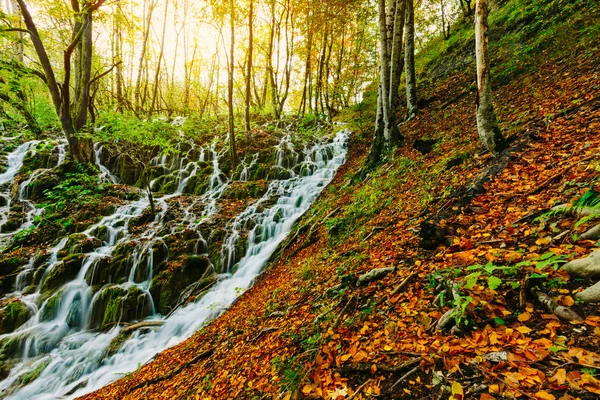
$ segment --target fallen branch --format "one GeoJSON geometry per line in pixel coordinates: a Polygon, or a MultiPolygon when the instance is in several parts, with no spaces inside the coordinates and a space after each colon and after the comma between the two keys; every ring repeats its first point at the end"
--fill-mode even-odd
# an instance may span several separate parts
{"type": "MultiPolygon", "coordinates": [[[[376,365],[377,371],[381,372],[392,373],[396,373],[406,369],[414,366],[419,363],[423,357],[419,356],[408,360],[398,365],[393,366],[385,365],[376,365]]],[[[336,368],[332,371],[337,372],[370,372],[373,364],[371,363],[355,363],[353,364],[345,364],[340,368],[336,368]]]]}
{"type": "Polygon", "coordinates": [[[359,386],[351,396],[347,398],[349,400],[354,399],[356,395],[358,395],[363,389],[366,385],[372,381],[372,379],[369,379],[359,386]]]}
{"type": "Polygon", "coordinates": [[[363,241],[367,241],[376,231],[383,230],[384,228],[385,227],[377,226],[375,227],[373,227],[371,231],[363,240],[363,241]]]}
{"type": "Polygon", "coordinates": [[[401,282],[390,294],[390,296],[393,296],[397,294],[406,287],[407,284],[411,281],[413,277],[414,277],[419,273],[416,271],[414,271],[401,282]]]}
{"type": "Polygon", "coordinates": [[[278,327],[268,327],[263,329],[253,338],[248,340],[248,342],[254,342],[258,340],[264,333],[266,333],[281,329],[278,327]]]}
{"type": "Polygon", "coordinates": [[[165,321],[144,321],[137,323],[125,327],[119,332],[122,333],[128,333],[136,330],[140,328],[149,327],[159,327],[163,325],[165,321]]]}
{"type": "Polygon", "coordinates": [[[393,388],[407,379],[419,370],[421,369],[421,366],[419,365],[417,366],[408,372],[395,382],[389,390],[391,391],[393,388]]]}
{"type": "Polygon", "coordinates": [[[136,390],[149,385],[153,385],[157,383],[171,378],[178,374],[184,369],[191,365],[196,363],[202,359],[209,357],[214,353],[214,347],[213,347],[197,355],[187,362],[182,364],[178,367],[169,373],[164,375],[159,376],[139,383],[131,388],[130,393],[136,390]]]}
{"type": "Polygon", "coordinates": [[[332,327],[333,330],[337,329],[340,323],[342,318],[351,302],[355,299],[354,298],[353,295],[347,302],[346,304],[340,313],[337,317],[332,327]]]}
{"type": "Polygon", "coordinates": [[[512,389],[521,394],[521,395],[533,400],[536,400],[537,398],[525,392],[524,391],[498,376],[497,374],[491,371],[486,370],[482,368],[474,362],[469,362],[469,365],[474,368],[480,372],[485,376],[488,374],[493,378],[492,381],[497,381],[502,382],[512,389]]]}

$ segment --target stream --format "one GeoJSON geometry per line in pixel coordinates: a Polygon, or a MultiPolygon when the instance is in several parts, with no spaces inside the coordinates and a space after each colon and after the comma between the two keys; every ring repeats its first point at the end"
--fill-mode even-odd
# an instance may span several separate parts
{"type": "MultiPolygon", "coordinates": [[[[144,320],[165,322],[161,327],[136,331],[108,356],[109,347],[124,326],[119,324],[107,331],[99,332],[90,328],[93,307],[101,291],[94,292],[89,282],[100,260],[110,256],[120,243],[132,240],[128,222],[138,217],[150,206],[150,200],[147,196],[124,205],[86,230],[84,234],[90,236],[100,227],[106,227],[107,237],[101,245],[85,255],[78,275],[58,290],[60,294],[60,306],[51,318],[46,317],[49,298],[40,303],[40,292],[46,278],[57,264],[59,252],[64,249],[68,238],[61,239],[48,251],[50,255],[36,292],[23,295],[24,277],[18,278],[13,296],[19,297],[31,311],[32,318],[14,332],[1,336],[19,338],[21,351],[20,361],[12,368],[8,377],[0,382],[0,395],[12,399],[41,399],[74,398],[102,387],[134,371],[158,353],[183,341],[204,325],[222,314],[244,290],[248,289],[297,220],[309,207],[333,178],[337,170],[345,161],[348,130],[341,130],[332,140],[320,142],[309,148],[294,151],[288,137],[284,137],[276,149],[276,166],[290,170],[290,178],[270,181],[265,195],[250,204],[226,224],[227,233],[221,249],[221,263],[227,272],[220,274],[216,283],[202,298],[178,309],[166,318],[156,312],[150,290],[153,274],[152,245],[162,242],[163,221],[171,200],[181,196],[188,180],[196,173],[198,163],[207,157],[214,166],[207,191],[193,200],[192,205],[186,208],[183,223],[187,229],[194,229],[218,211],[217,202],[231,181],[224,178],[219,168],[219,161],[227,153],[218,153],[214,147],[203,148],[199,160],[193,160],[183,157],[172,167],[179,170],[177,188],[173,193],[154,199],[156,214],[141,236],[136,236],[139,243],[132,253],[133,264],[128,281],[116,285],[126,290],[133,287],[145,295],[149,316],[144,320]],[[37,368],[44,368],[38,378],[23,387],[18,386],[21,378],[37,368]],[[241,240],[247,240],[246,254],[235,256],[236,245],[241,240]],[[202,220],[191,210],[198,201],[203,207],[202,220]],[[244,227],[249,231],[246,236],[239,234],[244,227]],[[299,163],[298,152],[304,153],[299,163]]],[[[9,168],[0,177],[0,183],[14,179],[23,161],[24,153],[37,142],[27,142],[9,155],[9,168]]],[[[33,217],[40,212],[26,200],[26,189],[21,189],[20,198],[30,209],[24,228],[32,226],[33,217]]],[[[114,182],[120,181],[97,158],[101,181],[114,182]]],[[[256,155],[250,155],[243,162],[242,181],[248,180],[248,167],[256,162],[256,155]]],[[[32,259],[29,265],[23,267],[21,274],[30,274],[34,264],[32,259]]],[[[154,165],[166,165],[166,157],[153,159],[154,165]]],[[[202,254],[206,241],[200,238],[197,253],[202,254]]],[[[59,163],[65,160],[63,146],[59,163]]],[[[102,148],[98,145],[94,149],[98,155],[102,148]]]]}

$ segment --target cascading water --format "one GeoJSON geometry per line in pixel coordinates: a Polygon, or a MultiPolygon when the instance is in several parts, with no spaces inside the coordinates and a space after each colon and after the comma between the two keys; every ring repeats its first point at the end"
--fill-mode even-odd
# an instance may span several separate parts
{"type": "MultiPolygon", "coordinates": [[[[36,308],[42,285],[52,269],[59,265],[58,254],[66,246],[67,238],[63,239],[50,250],[50,257],[36,292],[21,298],[27,305],[32,304],[33,317],[15,332],[1,337],[19,337],[23,342],[22,360],[12,368],[9,377],[0,383],[0,397],[3,392],[13,399],[47,399],[75,397],[106,385],[151,359],[155,354],[184,340],[203,325],[221,314],[238,297],[240,288],[248,288],[295,222],[307,209],[333,177],[345,158],[348,131],[340,131],[331,143],[323,142],[305,151],[302,163],[303,174],[290,173],[291,179],[271,181],[264,196],[249,206],[230,222],[221,250],[222,265],[228,272],[199,300],[179,309],[167,317],[156,315],[149,292],[153,271],[152,247],[163,239],[159,235],[170,200],[181,194],[183,180],[192,176],[198,164],[187,165],[189,175],[179,180],[176,192],[154,200],[160,209],[137,242],[132,257],[132,267],[127,280],[116,286],[126,289],[134,286],[145,293],[150,304],[149,318],[165,322],[163,326],[155,330],[134,333],[114,354],[107,356],[109,346],[123,328],[117,325],[105,333],[89,331],[92,310],[100,292],[93,294],[90,279],[99,260],[110,255],[119,244],[130,241],[129,222],[142,214],[149,205],[149,199],[144,198],[121,207],[112,215],[104,218],[83,233],[90,236],[98,227],[107,227],[107,237],[103,245],[86,254],[76,278],[64,285],[54,296],[60,296],[60,305],[52,318],[44,317],[48,299],[36,308]],[[9,392],[23,375],[38,368],[42,363],[47,366],[33,383],[9,392]],[[246,240],[245,254],[234,254],[241,240],[246,240]],[[246,237],[239,232],[246,226],[253,226],[246,237]],[[140,268],[145,269],[143,273],[137,273],[140,268]]],[[[216,212],[216,203],[229,184],[223,177],[218,165],[220,156],[212,146],[208,155],[203,151],[198,162],[209,156],[213,168],[208,190],[202,197],[204,208],[203,215],[210,215],[216,212]]],[[[277,156],[278,167],[294,168],[299,156],[284,138],[277,156]],[[290,154],[286,159],[284,145],[290,154]]],[[[199,226],[191,220],[193,214],[188,206],[183,221],[191,226],[199,226]]],[[[104,178],[112,181],[110,171],[100,166],[104,178]]],[[[166,165],[166,158],[156,159],[156,165],[166,165]]],[[[97,156],[101,149],[98,145],[95,149],[97,156]]]]}

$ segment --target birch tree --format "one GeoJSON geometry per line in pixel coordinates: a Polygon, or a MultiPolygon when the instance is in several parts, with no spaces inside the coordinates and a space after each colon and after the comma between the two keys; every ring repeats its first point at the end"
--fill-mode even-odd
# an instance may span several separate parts
{"type": "Polygon", "coordinates": [[[477,77],[477,94],[476,111],[478,134],[481,141],[484,145],[492,154],[497,155],[502,151],[508,147],[508,143],[503,136],[498,126],[496,115],[494,111],[490,78],[490,64],[488,48],[488,0],[477,0],[475,14],[475,39],[476,51],[477,77]]]}

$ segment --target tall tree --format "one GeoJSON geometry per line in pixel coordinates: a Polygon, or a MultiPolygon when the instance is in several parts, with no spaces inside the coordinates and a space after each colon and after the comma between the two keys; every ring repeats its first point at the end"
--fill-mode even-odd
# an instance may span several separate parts
{"type": "Polygon", "coordinates": [[[228,89],[229,133],[229,141],[231,162],[234,167],[237,163],[237,156],[235,139],[234,122],[233,85],[234,87],[234,64],[235,36],[235,5],[233,0],[229,0],[230,12],[230,49],[228,75],[228,89]]]}
{"type": "Polygon", "coordinates": [[[410,0],[395,0],[397,3],[395,7],[395,15],[393,29],[393,35],[391,61],[390,96],[390,106],[392,111],[397,111],[399,104],[399,96],[398,92],[401,79],[401,75],[403,68],[402,45],[402,41],[404,25],[404,20],[407,4],[410,0]]]}
{"type": "Polygon", "coordinates": [[[156,103],[159,90],[161,63],[163,58],[165,41],[166,29],[168,13],[169,0],[165,0],[165,9],[163,18],[163,26],[161,39],[160,46],[160,50],[154,80],[154,87],[152,100],[150,110],[150,114],[154,113],[155,107],[158,107],[156,103]]]}
{"type": "Polygon", "coordinates": [[[416,74],[415,71],[415,42],[414,11],[414,0],[407,0],[406,16],[405,45],[405,66],[406,88],[407,112],[406,118],[407,120],[415,117],[418,111],[417,100],[416,74]]]}
{"type": "Polygon", "coordinates": [[[43,70],[45,83],[48,88],[52,102],[60,120],[61,125],[69,144],[70,153],[78,162],[91,162],[92,155],[89,146],[83,146],[77,135],[78,128],[82,127],[78,118],[84,111],[87,115],[87,108],[83,109],[82,104],[89,104],[89,91],[90,77],[86,72],[87,66],[92,62],[86,58],[91,56],[91,26],[92,14],[107,0],[98,0],[94,3],[85,1],[81,8],[76,0],[70,1],[74,14],[74,20],[72,25],[71,40],[63,53],[63,83],[59,85],[53,65],[31,14],[24,0],[16,0],[20,8],[26,29],[12,28],[7,30],[20,31],[28,34],[31,40],[43,70]],[[81,91],[74,97],[75,104],[71,103],[71,92],[70,88],[72,69],[71,63],[73,53],[86,35],[89,35],[89,39],[84,39],[85,46],[89,46],[89,50],[83,47],[81,55],[81,67],[76,66],[79,70],[79,86],[81,91]],[[75,116],[71,112],[75,110],[75,116]]]}
{"type": "Polygon", "coordinates": [[[250,105],[252,93],[251,90],[252,74],[253,52],[253,0],[249,0],[249,4],[248,27],[249,31],[248,44],[248,53],[247,72],[246,79],[245,118],[245,122],[246,132],[250,133],[250,105]]]}
{"type": "Polygon", "coordinates": [[[502,151],[508,147],[508,143],[503,136],[498,126],[496,115],[494,111],[490,78],[490,64],[488,48],[488,0],[477,0],[475,14],[475,44],[476,48],[477,80],[477,95],[476,110],[478,133],[480,140],[484,145],[492,154],[497,155],[502,151]]]}

